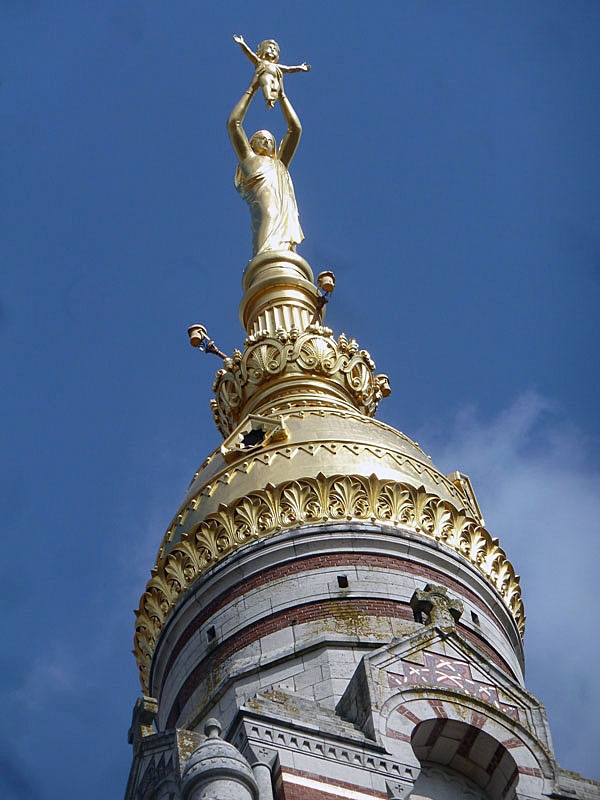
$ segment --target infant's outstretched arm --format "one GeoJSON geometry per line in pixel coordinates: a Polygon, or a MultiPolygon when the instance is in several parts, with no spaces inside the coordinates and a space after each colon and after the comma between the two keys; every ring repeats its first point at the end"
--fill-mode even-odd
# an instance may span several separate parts
{"type": "Polygon", "coordinates": [[[284,73],[289,73],[305,71],[304,72],[310,71],[311,65],[304,63],[300,64],[302,65],[290,66],[281,64],[277,64],[278,68],[284,73]]]}
{"type": "Polygon", "coordinates": [[[254,66],[255,66],[259,63],[259,59],[257,55],[244,41],[243,36],[239,35],[233,35],[234,40],[240,47],[254,66]]]}

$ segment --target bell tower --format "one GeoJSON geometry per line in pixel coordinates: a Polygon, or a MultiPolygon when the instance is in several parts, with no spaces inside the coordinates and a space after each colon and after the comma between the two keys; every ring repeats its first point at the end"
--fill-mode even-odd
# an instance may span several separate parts
{"type": "Polygon", "coordinates": [[[518,575],[498,539],[487,529],[469,478],[459,471],[444,475],[414,440],[376,419],[377,406],[391,393],[389,381],[349,332],[335,333],[324,325],[325,307],[335,283],[332,273],[321,273],[315,281],[311,267],[295,250],[302,237],[289,167],[300,137],[300,122],[283,89],[282,73],[257,56],[252,82],[230,115],[228,130],[238,161],[237,188],[250,208],[254,254],[243,272],[240,319],[247,338],[230,356],[221,352],[200,323],[189,328],[190,343],[222,359],[213,384],[212,414],[221,439],[196,472],[164,536],[136,614],[134,649],[143,693],[135,705],[129,738],[134,754],[125,800],[231,799],[258,800],[310,800],[318,798],[445,800],[451,798],[487,799],[600,798],[600,785],[562,769],[555,761],[544,707],[525,688],[523,666],[524,611],[518,575]],[[280,105],[288,129],[278,149],[263,130],[248,139],[243,126],[247,109],[259,89],[280,105]]]}

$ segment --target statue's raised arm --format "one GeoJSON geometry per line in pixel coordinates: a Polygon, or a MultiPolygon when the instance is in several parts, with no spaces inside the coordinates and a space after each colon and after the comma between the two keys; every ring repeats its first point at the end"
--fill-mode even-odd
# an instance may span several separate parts
{"type": "Polygon", "coordinates": [[[253,153],[243,126],[244,119],[253,96],[256,91],[258,83],[255,75],[248,89],[242,96],[231,112],[227,123],[227,127],[231,143],[238,159],[240,163],[253,153]]]}
{"type": "Polygon", "coordinates": [[[266,251],[285,251],[294,250],[304,237],[300,226],[293,185],[288,169],[300,140],[302,129],[297,115],[285,94],[281,80],[278,97],[287,126],[287,130],[278,150],[274,135],[266,130],[257,131],[249,140],[243,126],[247,111],[259,85],[259,77],[256,72],[249,87],[232,110],[227,125],[229,136],[239,163],[235,175],[235,187],[249,206],[251,214],[253,256],[266,251]]]}
{"type": "Polygon", "coordinates": [[[302,130],[300,121],[293,107],[284,92],[283,83],[282,83],[279,96],[280,103],[285,120],[287,124],[287,131],[280,145],[278,153],[279,158],[287,168],[289,166],[300,141],[302,130]]]}

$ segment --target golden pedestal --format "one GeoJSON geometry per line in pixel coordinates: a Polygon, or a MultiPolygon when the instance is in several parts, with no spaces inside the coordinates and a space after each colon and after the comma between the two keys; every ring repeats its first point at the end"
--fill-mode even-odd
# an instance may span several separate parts
{"type": "Polygon", "coordinates": [[[241,323],[249,336],[267,330],[272,336],[278,330],[305,330],[314,317],[320,295],[315,285],[312,271],[309,265],[303,258],[293,251],[270,251],[260,254],[251,260],[244,271],[242,284],[244,293],[240,306],[239,313],[241,323]]]}

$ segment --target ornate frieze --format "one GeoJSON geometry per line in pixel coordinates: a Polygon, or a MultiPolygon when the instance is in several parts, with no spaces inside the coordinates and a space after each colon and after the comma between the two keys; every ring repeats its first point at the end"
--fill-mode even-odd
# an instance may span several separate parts
{"type": "Polygon", "coordinates": [[[160,630],[176,604],[198,577],[223,558],[247,542],[296,526],[342,520],[371,521],[397,528],[403,528],[434,539],[462,555],[476,567],[499,592],[522,634],[525,620],[518,577],[498,542],[474,518],[422,487],[417,488],[405,483],[355,475],[319,476],[288,481],[251,492],[208,516],[185,534],[157,563],[140,602],[137,618],[134,650],[140,671],[141,684],[147,691],[149,667],[160,630]]]}
{"type": "Polygon", "coordinates": [[[408,685],[440,686],[456,691],[463,691],[477,698],[493,705],[508,716],[519,721],[519,715],[517,707],[502,700],[498,693],[498,688],[491,683],[482,681],[473,675],[471,665],[465,660],[459,659],[433,652],[423,651],[424,664],[418,664],[405,660],[399,660],[393,669],[388,670],[388,680],[390,689],[395,689],[408,685]]]}
{"type": "MultiPolygon", "coordinates": [[[[246,723],[250,748],[258,749],[253,741],[276,744],[277,748],[300,752],[319,758],[366,769],[384,778],[389,777],[397,780],[405,777],[410,770],[405,763],[396,761],[390,754],[381,754],[382,747],[369,740],[359,739],[355,742],[338,743],[334,740],[326,741],[323,736],[316,736],[308,730],[302,730],[300,734],[292,732],[276,724],[270,726],[263,723],[254,723],[249,719],[246,723]]],[[[295,722],[297,729],[301,731],[301,722],[295,722]]]]}
{"type": "MultiPolygon", "coordinates": [[[[423,457],[419,458],[395,448],[358,442],[340,441],[329,439],[300,442],[291,441],[282,445],[280,441],[267,442],[267,446],[262,446],[246,451],[240,448],[236,451],[227,444],[235,438],[235,432],[221,445],[220,452],[225,452],[225,460],[220,470],[215,470],[209,482],[198,483],[199,488],[195,489],[194,484],[210,459],[206,460],[190,482],[190,489],[186,502],[171,523],[165,533],[158,551],[158,561],[183,532],[182,526],[186,524],[189,513],[197,513],[207,498],[212,498],[221,490],[248,475],[259,466],[280,470],[286,468],[276,462],[290,462],[301,455],[321,461],[328,456],[342,458],[346,463],[349,456],[354,460],[353,474],[363,465],[369,468],[363,474],[368,475],[378,462],[396,467],[411,480],[433,484],[440,493],[465,510],[468,515],[480,523],[484,524],[473,494],[464,493],[461,486],[438,471],[413,442],[406,437],[401,437],[423,457]],[[236,460],[230,463],[230,455],[236,460]]],[[[275,434],[283,433],[285,422],[281,423],[275,418],[272,422],[275,434]]],[[[369,419],[368,423],[387,430],[388,426],[369,419]]],[[[310,416],[322,416],[311,409],[310,416]]],[[[327,412],[323,417],[332,416],[334,412],[327,412]]],[[[310,412],[298,412],[304,416],[310,412]]],[[[295,416],[288,413],[285,418],[295,416]]]]}

